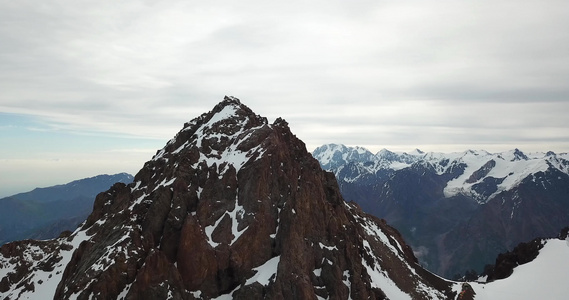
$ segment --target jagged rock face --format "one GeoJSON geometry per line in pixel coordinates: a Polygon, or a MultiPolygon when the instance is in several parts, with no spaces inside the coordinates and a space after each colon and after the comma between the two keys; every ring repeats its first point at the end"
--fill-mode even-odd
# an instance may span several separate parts
{"type": "MultiPolygon", "coordinates": [[[[59,299],[209,299],[213,298],[258,299],[370,299],[444,299],[456,296],[448,282],[427,272],[418,265],[411,249],[406,245],[398,232],[383,221],[363,213],[356,205],[344,203],[333,174],[322,171],[317,161],[307,152],[304,144],[291,133],[286,122],[278,118],[272,125],[232,97],[227,97],[211,111],[191,121],[148,162],[129,185],[117,183],[108,191],[97,196],[93,212],[79,230],[68,237],[52,241],[57,244],[67,240],[74,250],[73,255],[61,255],[60,264],[66,263],[65,272],[49,282],[58,282],[54,298],[59,299]]],[[[15,285],[29,284],[26,292],[38,285],[37,279],[29,278],[2,283],[3,293],[13,298],[15,285]]],[[[9,269],[10,263],[6,260],[0,260],[9,269]]]]}

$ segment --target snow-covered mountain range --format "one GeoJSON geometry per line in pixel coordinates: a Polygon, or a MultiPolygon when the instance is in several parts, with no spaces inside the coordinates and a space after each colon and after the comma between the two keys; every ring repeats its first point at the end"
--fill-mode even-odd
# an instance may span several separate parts
{"type": "MultiPolygon", "coordinates": [[[[314,150],[313,155],[321,164],[325,170],[333,171],[340,181],[353,182],[386,170],[395,171],[420,165],[432,171],[439,176],[450,175],[443,190],[445,197],[463,195],[472,198],[483,204],[505,191],[512,190],[528,177],[535,181],[537,174],[553,169],[565,174],[569,174],[569,153],[540,152],[524,153],[518,149],[493,154],[483,150],[469,150],[462,152],[450,153],[424,152],[417,149],[409,153],[395,153],[384,148],[375,154],[362,147],[349,147],[339,144],[327,144],[314,150]],[[353,167],[350,163],[356,164],[357,172],[350,171],[343,172],[345,168],[353,167]]],[[[543,181],[544,189],[548,183],[543,181]]]]}
{"type": "Polygon", "coordinates": [[[569,154],[548,152],[538,153],[525,153],[517,149],[500,153],[492,153],[482,150],[471,150],[455,153],[427,153],[417,150],[407,153],[395,153],[384,149],[375,154],[361,147],[350,147],[329,143],[314,150],[313,156],[318,159],[323,169],[333,172],[338,180],[344,198],[358,203],[364,210],[386,220],[399,229],[415,250],[421,262],[431,270],[448,277],[472,269],[479,271],[499,253],[507,250],[519,243],[538,237],[552,236],[569,223],[569,154]]]}

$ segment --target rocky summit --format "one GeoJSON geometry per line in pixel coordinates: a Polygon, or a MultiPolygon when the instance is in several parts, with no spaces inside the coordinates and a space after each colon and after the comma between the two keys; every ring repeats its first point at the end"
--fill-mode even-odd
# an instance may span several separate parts
{"type": "Polygon", "coordinates": [[[304,144],[292,134],[286,121],[279,118],[271,124],[233,97],[226,97],[212,110],[185,124],[182,130],[139,171],[131,184],[118,183],[96,197],[93,211],[84,223],[73,233],[68,232],[51,241],[23,241],[6,244],[0,250],[0,299],[340,299],[455,299],[460,291],[456,285],[431,274],[419,266],[415,257],[398,232],[383,221],[363,212],[354,204],[346,203],[340,194],[334,174],[323,171],[318,162],[308,153],[304,144]]]}

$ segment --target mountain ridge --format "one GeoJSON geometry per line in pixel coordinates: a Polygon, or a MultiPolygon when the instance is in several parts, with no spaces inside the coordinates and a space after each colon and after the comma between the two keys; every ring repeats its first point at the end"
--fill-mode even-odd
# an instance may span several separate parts
{"type": "Polygon", "coordinates": [[[323,168],[334,173],[346,200],[357,201],[364,211],[385,219],[399,230],[414,249],[422,264],[432,271],[448,277],[473,269],[481,272],[485,264],[491,263],[497,254],[511,249],[519,243],[538,237],[552,237],[569,222],[569,154],[556,152],[524,153],[518,149],[493,154],[483,150],[470,150],[448,154],[432,152],[424,153],[395,153],[384,149],[375,154],[368,151],[358,156],[351,154],[362,150],[334,144],[321,146],[312,152],[320,162],[323,168]],[[354,159],[364,156],[367,160],[354,159]]]}
{"type": "MultiPolygon", "coordinates": [[[[325,170],[334,170],[335,174],[341,171],[340,167],[349,163],[359,163],[366,166],[365,170],[369,173],[375,173],[382,169],[398,170],[410,167],[414,164],[420,164],[435,169],[438,175],[447,174],[449,166],[455,166],[465,163],[474,165],[468,170],[464,170],[463,175],[448,183],[445,189],[445,196],[450,197],[462,194],[476,199],[482,203],[494,198],[499,192],[506,191],[516,186],[522,180],[530,175],[547,170],[549,167],[557,169],[565,174],[569,174],[569,153],[564,152],[557,154],[553,151],[528,153],[527,155],[517,148],[503,152],[493,153],[483,150],[467,150],[460,152],[443,153],[439,152],[426,152],[416,149],[410,153],[402,152],[398,153],[383,149],[374,154],[363,147],[348,147],[341,144],[327,144],[314,149],[313,154],[319,161],[325,170]],[[489,195],[482,195],[476,192],[476,184],[484,183],[484,180],[489,178],[502,179],[500,183],[496,184],[497,191],[489,195]],[[479,176],[483,169],[487,169],[484,176],[479,176]]],[[[355,180],[345,177],[341,180],[355,180]]]]}
{"type": "Polygon", "coordinates": [[[49,187],[37,188],[31,191],[17,194],[0,199],[0,238],[0,245],[10,241],[31,238],[47,239],[57,237],[61,231],[75,229],[88,215],[92,208],[95,197],[98,193],[107,189],[116,182],[132,182],[133,176],[125,172],[111,175],[104,174],[72,181],[68,183],[49,187]]]}

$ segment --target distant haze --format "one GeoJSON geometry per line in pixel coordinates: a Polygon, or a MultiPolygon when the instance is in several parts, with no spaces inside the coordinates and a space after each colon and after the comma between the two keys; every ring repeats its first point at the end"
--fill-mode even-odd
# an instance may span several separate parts
{"type": "Polygon", "coordinates": [[[569,152],[569,36],[564,29],[569,27],[569,12],[565,1],[550,0],[498,1],[293,1],[277,2],[255,1],[212,1],[201,3],[182,1],[125,1],[117,2],[20,0],[0,3],[0,170],[0,196],[104,173],[128,172],[133,174],[189,120],[209,110],[226,95],[236,96],[257,113],[272,120],[280,116],[288,121],[293,132],[306,143],[309,150],[326,143],[339,143],[364,146],[374,152],[384,148],[396,151],[420,150],[445,152],[479,149],[497,152],[518,148],[524,151],[569,152]]]}

